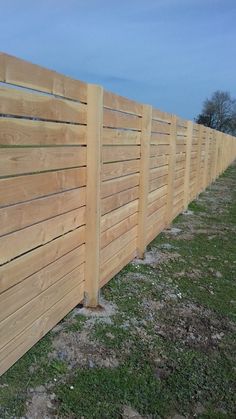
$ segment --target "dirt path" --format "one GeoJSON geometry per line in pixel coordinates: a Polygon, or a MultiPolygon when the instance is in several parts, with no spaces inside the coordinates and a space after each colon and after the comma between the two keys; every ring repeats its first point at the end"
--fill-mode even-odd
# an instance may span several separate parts
{"type": "Polygon", "coordinates": [[[186,214],[179,216],[170,228],[157,237],[148,248],[145,260],[134,260],[103,289],[102,310],[94,312],[78,307],[71,313],[2,377],[0,382],[1,418],[124,418],[235,418],[236,370],[235,366],[236,308],[236,168],[235,164],[196,201],[191,204],[186,214]]]}

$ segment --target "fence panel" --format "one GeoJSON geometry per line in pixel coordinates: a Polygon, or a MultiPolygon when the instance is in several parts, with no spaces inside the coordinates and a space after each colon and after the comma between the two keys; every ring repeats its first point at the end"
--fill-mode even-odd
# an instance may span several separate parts
{"type": "Polygon", "coordinates": [[[0,54],[0,273],[0,375],[5,371],[83,299],[86,306],[96,306],[99,301],[99,289],[137,255],[143,257],[147,245],[203,190],[226,169],[236,156],[236,139],[230,135],[224,134],[106,91],[100,87],[87,84],[5,54],[0,54]]]}

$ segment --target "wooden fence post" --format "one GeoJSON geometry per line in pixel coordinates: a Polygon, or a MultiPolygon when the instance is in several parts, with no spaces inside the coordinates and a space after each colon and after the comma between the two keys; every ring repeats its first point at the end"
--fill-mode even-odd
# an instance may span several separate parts
{"type": "Polygon", "coordinates": [[[166,221],[165,223],[167,227],[171,222],[172,220],[173,209],[174,193],[175,166],[176,164],[176,150],[177,128],[177,119],[176,115],[171,115],[170,137],[170,153],[169,157],[168,174],[168,179],[167,200],[166,221]]]}
{"type": "Polygon", "coordinates": [[[196,176],[195,191],[195,195],[197,198],[201,190],[201,182],[200,184],[201,178],[201,173],[200,175],[201,167],[201,162],[202,148],[203,130],[203,125],[200,125],[199,128],[199,132],[197,148],[197,159],[196,176]]]}
{"type": "Polygon", "coordinates": [[[141,141],[140,173],[139,198],[138,226],[138,230],[137,251],[138,257],[143,258],[146,248],[147,222],[148,199],[149,185],[149,173],[150,151],[151,132],[152,122],[152,107],[149,105],[143,105],[142,116],[141,141]]]}
{"type": "Polygon", "coordinates": [[[88,84],[88,101],[87,124],[87,175],[86,198],[86,249],[85,272],[85,292],[84,305],[90,307],[96,307],[99,302],[99,284],[100,262],[100,222],[101,218],[100,205],[101,169],[102,161],[102,146],[103,110],[103,88],[96,85],[88,84]]]}
{"type": "Polygon", "coordinates": [[[210,128],[207,128],[206,130],[205,147],[204,165],[204,179],[203,184],[205,190],[208,185],[208,172],[209,154],[209,140],[210,128]]]}
{"type": "Polygon", "coordinates": [[[216,136],[216,147],[215,164],[214,178],[215,180],[218,176],[218,167],[219,155],[219,151],[220,137],[220,133],[221,132],[217,131],[216,136]]]}
{"type": "Polygon", "coordinates": [[[184,183],[184,210],[188,210],[187,209],[189,201],[189,192],[190,174],[190,170],[191,154],[192,144],[193,126],[193,122],[191,121],[187,121],[187,125],[186,154],[185,174],[184,183]]]}

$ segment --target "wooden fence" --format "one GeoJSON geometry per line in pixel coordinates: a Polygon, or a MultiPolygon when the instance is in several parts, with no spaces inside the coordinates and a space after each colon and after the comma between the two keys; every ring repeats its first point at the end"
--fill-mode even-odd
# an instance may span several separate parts
{"type": "Polygon", "coordinates": [[[236,138],[216,131],[103,90],[98,86],[80,82],[5,54],[0,54],[0,270],[0,375],[5,371],[83,299],[88,306],[96,306],[100,288],[137,255],[143,257],[147,244],[162,230],[233,161],[236,156],[236,138]]]}

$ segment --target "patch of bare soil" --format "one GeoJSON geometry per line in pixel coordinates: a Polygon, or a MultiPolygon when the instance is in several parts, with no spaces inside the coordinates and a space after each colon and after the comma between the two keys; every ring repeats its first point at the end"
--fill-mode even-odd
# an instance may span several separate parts
{"type": "Polygon", "coordinates": [[[164,252],[154,248],[154,249],[151,250],[146,252],[145,255],[144,259],[135,258],[132,263],[132,264],[137,265],[148,265],[152,267],[155,267],[159,264],[168,262],[170,260],[174,260],[179,258],[180,254],[176,252],[164,252]]]}
{"type": "Polygon", "coordinates": [[[114,352],[104,347],[91,339],[89,330],[84,329],[80,332],[69,332],[71,333],[63,332],[59,333],[53,340],[53,350],[48,357],[55,359],[66,361],[69,369],[73,369],[75,367],[87,367],[91,368],[96,367],[105,367],[109,368],[113,367],[117,367],[119,363],[114,352]]]}
{"type": "Polygon", "coordinates": [[[30,389],[30,399],[27,403],[27,410],[24,418],[29,419],[49,419],[58,417],[56,416],[57,406],[55,400],[55,394],[48,391],[45,387],[41,385],[34,389],[30,389]]]}
{"type": "Polygon", "coordinates": [[[205,351],[209,351],[217,348],[225,334],[233,330],[233,325],[223,318],[216,318],[211,311],[199,305],[191,303],[183,303],[181,304],[170,304],[160,311],[160,322],[156,327],[156,333],[164,338],[174,341],[179,341],[191,348],[198,348],[205,351]]]}
{"type": "MultiPolygon", "coordinates": [[[[119,362],[114,352],[105,348],[99,343],[91,339],[91,334],[93,327],[97,322],[111,324],[112,322],[112,316],[116,313],[117,309],[116,305],[101,299],[101,305],[96,309],[90,309],[83,307],[76,307],[65,320],[57,325],[52,331],[54,334],[52,342],[53,349],[48,358],[67,362],[69,372],[75,367],[87,367],[91,368],[100,367],[112,368],[118,366],[119,362]],[[82,331],[72,332],[67,328],[75,323],[78,316],[82,316],[86,318],[82,331]]],[[[30,419],[47,419],[56,418],[57,404],[54,393],[52,393],[53,381],[45,387],[41,385],[35,388],[30,388],[27,406],[27,410],[25,418],[30,419]]],[[[66,373],[63,378],[66,379],[66,373]]]]}
{"type": "Polygon", "coordinates": [[[68,368],[72,369],[76,366],[93,368],[94,367],[115,367],[119,364],[114,352],[103,347],[101,345],[91,338],[91,333],[95,323],[101,323],[112,324],[112,316],[117,312],[117,307],[113,304],[101,298],[100,306],[95,309],[91,309],[84,307],[75,308],[72,312],[68,320],[54,337],[52,342],[53,350],[49,355],[50,358],[56,359],[64,361],[68,364],[68,368]],[[82,331],[73,332],[66,330],[69,325],[73,325],[77,316],[82,316],[86,318],[82,331]]]}

